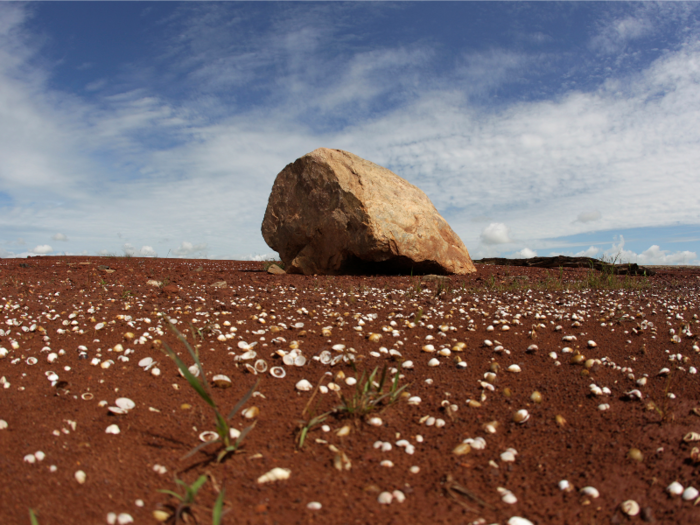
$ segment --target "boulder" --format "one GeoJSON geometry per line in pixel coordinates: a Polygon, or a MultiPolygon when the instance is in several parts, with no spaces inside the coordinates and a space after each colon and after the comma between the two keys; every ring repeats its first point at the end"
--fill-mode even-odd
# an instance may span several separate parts
{"type": "Polygon", "coordinates": [[[466,274],[476,271],[465,246],[422,191],[389,170],[342,150],[319,148],[286,166],[278,175],[273,186],[262,225],[262,234],[268,245],[279,254],[287,273],[320,274],[466,274]]]}

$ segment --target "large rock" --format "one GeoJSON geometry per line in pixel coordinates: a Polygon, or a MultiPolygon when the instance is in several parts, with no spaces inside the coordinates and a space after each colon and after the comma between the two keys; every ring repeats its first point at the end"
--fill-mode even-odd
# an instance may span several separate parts
{"type": "Polygon", "coordinates": [[[288,273],[319,274],[466,274],[476,271],[465,246],[422,191],[387,169],[345,151],[319,148],[288,165],[278,174],[271,193],[262,226],[262,234],[268,245],[279,254],[288,273]]]}

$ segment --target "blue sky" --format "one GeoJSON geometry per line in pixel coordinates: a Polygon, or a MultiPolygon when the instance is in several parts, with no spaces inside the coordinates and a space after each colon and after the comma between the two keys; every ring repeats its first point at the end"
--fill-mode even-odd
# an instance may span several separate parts
{"type": "Polygon", "coordinates": [[[493,256],[519,257],[560,253],[619,257],[644,264],[700,264],[700,3],[515,2],[291,3],[285,2],[78,2],[0,3],[0,257],[21,257],[34,254],[121,254],[219,258],[266,258],[274,255],[261,238],[260,227],[274,177],[287,164],[318,147],[343,148],[396,172],[425,191],[467,246],[473,258],[493,256]]]}

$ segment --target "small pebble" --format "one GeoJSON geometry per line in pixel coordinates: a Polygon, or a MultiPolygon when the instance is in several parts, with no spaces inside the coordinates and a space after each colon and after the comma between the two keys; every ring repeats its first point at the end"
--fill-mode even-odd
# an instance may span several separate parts
{"type": "Polygon", "coordinates": [[[319,510],[322,508],[322,504],[319,502],[311,502],[307,504],[307,508],[311,510],[319,510]]]}

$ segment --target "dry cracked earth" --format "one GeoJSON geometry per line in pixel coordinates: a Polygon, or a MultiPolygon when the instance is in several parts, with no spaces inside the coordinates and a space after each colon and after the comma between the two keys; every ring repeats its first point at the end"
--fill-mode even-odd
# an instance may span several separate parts
{"type": "Polygon", "coordinates": [[[433,281],[417,276],[318,277],[268,274],[258,262],[78,257],[41,257],[0,261],[0,451],[0,524],[21,524],[43,524],[167,523],[334,524],[535,524],[700,523],[698,462],[700,457],[699,314],[700,269],[662,268],[652,277],[615,277],[584,270],[554,270],[478,265],[476,274],[433,281]],[[199,356],[206,391],[224,416],[244,400],[229,422],[237,449],[221,455],[221,443],[201,441],[218,436],[214,410],[190,385],[166,350],[171,347],[187,367],[195,364],[187,345],[199,356]]]}

